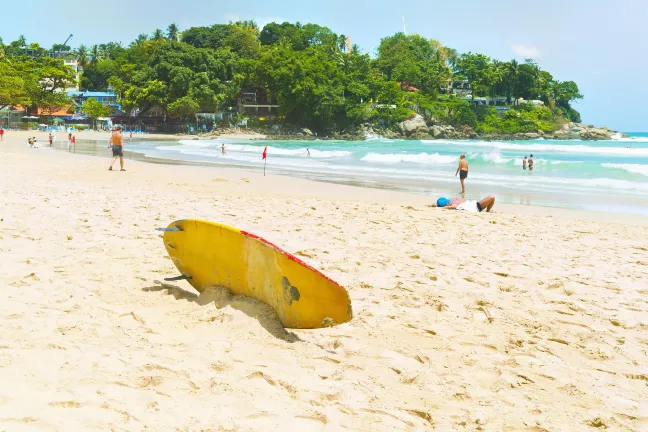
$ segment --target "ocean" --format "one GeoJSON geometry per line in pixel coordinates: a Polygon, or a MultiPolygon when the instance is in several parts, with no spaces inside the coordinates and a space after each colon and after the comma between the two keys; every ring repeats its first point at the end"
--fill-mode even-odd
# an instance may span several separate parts
{"type": "Polygon", "coordinates": [[[263,169],[262,151],[268,145],[267,172],[273,174],[292,175],[316,180],[401,190],[435,197],[440,195],[455,196],[460,190],[459,180],[455,175],[459,154],[465,154],[471,167],[466,181],[467,197],[477,199],[492,193],[502,202],[648,215],[648,133],[635,133],[629,138],[620,138],[608,141],[562,141],[542,140],[518,141],[436,140],[404,141],[372,136],[365,141],[260,141],[215,139],[211,140],[153,141],[127,144],[127,150],[144,159],[179,161],[259,170],[263,169]],[[532,154],[535,160],[535,170],[522,170],[522,159],[532,154]],[[220,154],[223,142],[226,146],[226,155],[220,154]]]}

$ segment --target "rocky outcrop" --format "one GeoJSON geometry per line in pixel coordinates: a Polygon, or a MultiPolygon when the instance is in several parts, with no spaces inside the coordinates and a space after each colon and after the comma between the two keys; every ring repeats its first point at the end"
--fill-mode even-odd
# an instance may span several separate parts
{"type": "Polygon", "coordinates": [[[453,127],[449,125],[445,125],[435,124],[429,128],[429,134],[434,138],[439,139],[448,138],[452,138],[457,137],[457,132],[453,127]]]}
{"type": "Polygon", "coordinates": [[[548,135],[549,138],[561,140],[569,139],[580,140],[609,140],[616,136],[627,136],[625,135],[606,127],[598,128],[591,125],[584,125],[580,123],[569,123],[563,125],[560,130],[554,132],[548,135]]]}
{"type": "Polygon", "coordinates": [[[428,127],[425,121],[422,116],[417,114],[415,117],[409,120],[406,120],[396,125],[397,129],[403,134],[408,137],[415,134],[428,134],[428,127]]]}

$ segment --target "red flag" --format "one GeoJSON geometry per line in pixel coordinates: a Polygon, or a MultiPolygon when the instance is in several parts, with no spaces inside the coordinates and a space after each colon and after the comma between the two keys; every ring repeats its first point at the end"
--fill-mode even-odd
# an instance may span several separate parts
{"type": "Polygon", "coordinates": [[[262,159],[263,160],[265,160],[267,157],[267,146],[266,146],[263,152],[262,159]]]}

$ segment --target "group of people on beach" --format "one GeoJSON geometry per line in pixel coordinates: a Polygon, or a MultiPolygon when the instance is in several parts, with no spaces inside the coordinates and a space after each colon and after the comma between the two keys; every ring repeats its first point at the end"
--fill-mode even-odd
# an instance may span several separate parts
{"type": "MultiPolygon", "coordinates": [[[[480,212],[484,210],[490,212],[495,202],[495,197],[491,195],[479,201],[465,200],[465,181],[468,177],[469,165],[465,155],[461,154],[459,158],[459,163],[454,177],[459,176],[461,188],[461,198],[454,198],[450,199],[445,197],[441,197],[429,207],[439,207],[447,209],[466,210],[474,212],[480,212]]],[[[528,158],[525,154],[522,165],[523,170],[533,171],[534,167],[534,157],[532,153],[528,158]]]]}

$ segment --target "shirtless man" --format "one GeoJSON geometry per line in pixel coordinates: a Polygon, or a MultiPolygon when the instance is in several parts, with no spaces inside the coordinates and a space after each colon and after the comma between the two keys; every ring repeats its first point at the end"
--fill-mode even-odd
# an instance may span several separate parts
{"type": "Polygon", "coordinates": [[[528,167],[529,171],[532,171],[534,167],[534,163],[533,154],[531,154],[528,161],[528,167]]]}
{"type": "Polygon", "coordinates": [[[462,189],[461,192],[462,196],[465,195],[465,187],[464,180],[467,178],[468,174],[468,163],[466,159],[464,154],[463,153],[460,157],[459,165],[456,172],[455,176],[459,175],[460,173],[460,181],[462,189]]]}
{"type": "Polygon", "coordinates": [[[443,197],[437,199],[436,203],[429,205],[429,207],[441,207],[445,209],[449,209],[462,210],[472,212],[483,212],[481,211],[491,212],[495,202],[495,197],[491,195],[479,201],[471,200],[466,200],[459,198],[450,199],[443,197]]]}
{"type": "Polygon", "coordinates": [[[108,170],[112,170],[114,163],[119,156],[120,162],[121,171],[125,171],[124,167],[123,152],[123,137],[121,132],[121,128],[118,127],[112,135],[111,138],[111,145],[113,157],[113,160],[108,170]]]}

